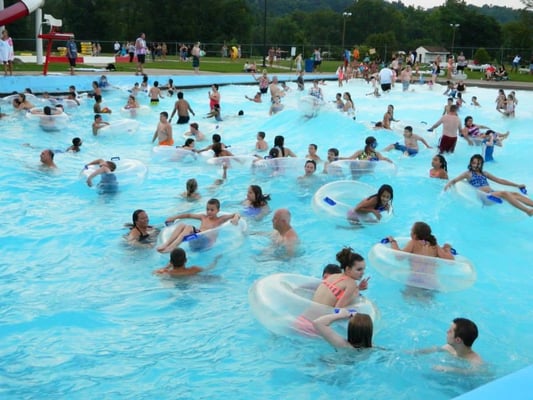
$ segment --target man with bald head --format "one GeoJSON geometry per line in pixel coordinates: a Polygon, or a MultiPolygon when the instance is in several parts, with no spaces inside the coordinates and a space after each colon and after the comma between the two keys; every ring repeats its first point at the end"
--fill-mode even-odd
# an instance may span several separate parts
{"type": "Polygon", "coordinates": [[[41,152],[40,156],[40,160],[43,165],[50,168],[57,168],[56,164],[54,162],[54,153],[51,149],[46,149],[41,152]]]}
{"type": "Polygon", "coordinates": [[[299,241],[298,235],[297,234],[292,227],[290,223],[291,221],[291,215],[288,209],[283,208],[275,211],[272,220],[272,224],[275,231],[274,234],[274,241],[276,245],[283,246],[289,256],[294,256],[295,248],[299,241]]]}

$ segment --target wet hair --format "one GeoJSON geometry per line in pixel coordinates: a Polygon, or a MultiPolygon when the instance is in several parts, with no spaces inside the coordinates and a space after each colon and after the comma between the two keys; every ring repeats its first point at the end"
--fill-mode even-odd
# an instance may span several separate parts
{"type": "Polygon", "coordinates": [[[18,93],[18,95],[22,100],[23,103],[26,99],[26,95],[23,93],[18,93]]]}
{"type": "Polygon", "coordinates": [[[256,134],[263,139],[265,138],[266,134],[264,131],[260,131],[256,134]]]}
{"type": "Polygon", "coordinates": [[[272,158],[276,158],[280,157],[280,149],[276,147],[272,148],[271,148],[269,152],[269,157],[272,158]]]}
{"type": "Polygon", "coordinates": [[[430,245],[434,246],[438,243],[436,239],[432,234],[430,226],[424,222],[420,222],[415,222],[413,226],[412,231],[417,238],[418,240],[422,240],[426,241],[430,243],[430,245]]]}
{"type": "Polygon", "coordinates": [[[211,85],[218,91],[219,87],[219,86],[220,85],[216,84],[211,85]]]}
{"type": "Polygon", "coordinates": [[[244,115],[244,111],[243,110],[239,110],[238,115],[239,116],[243,116],[244,115]]]}
{"type": "Polygon", "coordinates": [[[274,137],[274,146],[279,148],[280,152],[280,156],[283,157],[285,156],[284,143],[284,137],[280,135],[274,137]]]}
{"type": "Polygon", "coordinates": [[[329,148],[328,150],[328,154],[330,152],[334,154],[335,157],[338,157],[339,155],[339,150],[336,148],[329,148]]]}
{"type": "Polygon", "coordinates": [[[177,94],[177,98],[179,99],[183,99],[184,97],[184,96],[183,92],[179,91],[177,94]]]}
{"type": "Polygon", "coordinates": [[[338,265],[334,264],[329,264],[325,266],[322,273],[322,278],[325,278],[325,275],[329,275],[340,274],[342,273],[342,270],[338,265]]]}
{"type": "Polygon", "coordinates": [[[98,87],[98,82],[96,81],[92,81],[92,86],[94,87],[98,87]]]}
{"type": "Polygon", "coordinates": [[[199,129],[199,127],[198,123],[194,123],[196,122],[192,123],[191,122],[190,127],[193,127],[195,129],[199,129]]]}
{"type": "Polygon", "coordinates": [[[159,114],[165,116],[165,118],[169,119],[168,118],[168,112],[164,111],[159,114]]]}
{"type": "Polygon", "coordinates": [[[455,325],[455,337],[459,337],[463,342],[464,346],[471,347],[478,336],[478,329],[475,323],[469,319],[463,318],[456,318],[452,321],[455,325]]]}
{"type": "Polygon", "coordinates": [[[349,92],[344,92],[344,95],[347,96],[349,101],[353,103],[351,96],[349,92]]]}
{"type": "Polygon", "coordinates": [[[480,161],[479,173],[480,172],[482,173],[484,162],[482,155],[478,154],[474,154],[470,159],[470,161],[468,165],[468,170],[471,171],[472,171],[471,164],[473,160],[477,160],[480,161]]]}
{"type": "Polygon", "coordinates": [[[72,144],[75,146],[81,146],[82,144],[82,140],[78,137],[76,137],[72,139],[72,144]]]}
{"type": "Polygon", "coordinates": [[[194,143],[195,140],[191,138],[190,138],[186,139],[186,140],[184,144],[184,147],[189,147],[190,145],[190,144],[194,143]]]}
{"type": "Polygon", "coordinates": [[[214,143],[211,148],[214,153],[215,157],[221,156],[220,155],[223,149],[222,148],[222,144],[219,142],[215,143],[214,143]]]}
{"type": "Polygon", "coordinates": [[[186,188],[187,196],[189,196],[196,192],[198,188],[198,183],[196,179],[192,178],[191,178],[187,180],[186,184],[186,188]]]}
{"type": "Polygon", "coordinates": [[[256,185],[250,185],[250,187],[253,192],[255,196],[255,200],[251,203],[252,207],[256,208],[261,207],[267,205],[267,203],[270,199],[270,195],[268,194],[264,195],[260,186],[256,185]]]}
{"type": "Polygon", "coordinates": [[[344,247],[341,251],[336,254],[336,258],[339,263],[342,270],[352,267],[355,262],[364,261],[363,257],[357,253],[355,253],[351,247],[344,247]]]}
{"type": "Polygon", "coordinates": [[[347,341],[355,348],[371,348],[372,346],[373,324],[372,320],[368,314],[356,313],[350,318],[347,329],[347,341]]]}
{"type": "Polygon", "coordinates": [[[136,222],[138,221],[139,216],[142,212],[146,212],[142,209],[138,209],[134,211],[132,215],[132,222],[133,226],[136,226],[136,222]]]}
{"type": "Polygon", "coordinates": [[[308,145],[311,146],[315,149],[313,150],[317,150],[317,145],[313,143],[312,143],[308,145]]]}
{"type": "Polygon", "coordinates": [[[377,141],[375,137],[371,136],[370,136],[365,139],[365,150],[370,147],[370,148],[375,149],[376,146],[377,148],[377,141]]]}
{"type": "Polygon", "coordinates": [[[148,75],[144,74],[142,76],[142,81],[143,83],[147,83],[148,81],[148,75]]]}
{"type": "Polygon", "coordinates": [[[438,158],[442,168],[446,171],[447,171],[447,162],[445,158],[445,157],[440,154],[438,154],[434,156],[438,158]]]}
{"type": "Polygon", "coordinates": [[[215,143],[220,143],[221,141],[221,136],[218,134],[213,134],[212,137],[212,142],[215,143]]]}
{"type": "Polygon", "coordinates": [[[179,247],[176,247],[170,254],[170,263],[175,267],[183,267],[186,261],[186,251],[179,247]]]}
{"type": "Polygon", "coordinates": [[[107,165],[108,167],[112,172],[116,170],[116,163],[115,163],[112,161],[107,161],[107,165]]]}
{"type": "Polygon", "coordinates": [[[313,160],[307,160],[304,165],[305,167],[308,164],[312,164],[314,167],[315,172],[317,167],[316,165],[316,162],[313,160]]]}
{"type": "Polygon", "coordinates": [[[405,130],[410,131],[408,132],[413,133],[413,129],[412,126],[405,126],[404,129],[405,130]]]}
{"type": "Polygon", "coordinates": [[[466,125],[468,120],[472,120],[473,122],[473,117],[471,116],[466,116],[464,120],[464,125],[466,125]]]}
{"type": "Polygon", "coordinates": [[[44,107],[43,108],[43,112],[45,115],[49,115],[53,114],[51,112],[51,108],[50,106],[46,106],[44,107]]]}
{"type": "Polygon", "coordinates": [[[220,209],[220,202],[219,200],[215,198],[211,198],[211,199],[207,201],[207,205],[214,205],[219,211],[220,209]]]}
{"type": "Polygon", "coordinates": [[[159,86],[159,82],[158,81],[154,81],[153,85],[154,87],[158,87],[159,86]]]}
{"type": "Polygon", "coordinates": [[[95,114],[94,116],[94,120],[97,120],[98,119],[103,117],[99,114],[95,114]]]}
{"type": "Polygon", "coordinates": [[[393,187],[387,184],[383,184],[378,190],[378,192],[368,197],[369,199],[372,198],[376,197],[377,199],[377,203],[375,207],[376,211],[377,210],[385,206],[386,206],[386,204],[382,204],[381,201],[381,195],[385,192],[389,192],[391,196],[390,202],[391,201],[393,200],[393,187]]]}

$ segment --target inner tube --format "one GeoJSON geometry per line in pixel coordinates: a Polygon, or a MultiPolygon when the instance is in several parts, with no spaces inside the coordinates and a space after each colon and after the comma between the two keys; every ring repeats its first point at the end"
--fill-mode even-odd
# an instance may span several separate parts
{"type": "Polygon", "coordinates": [[[298,105],[300,110],[306,117],[311,118],[317,116],[318,113],[323,105],[325,104],[323,100],[321,100],[316,97],[310,95],[306,95],[299,98],[298,105]]]}
{"type": "Polygon", "coordinates": [[[395,164],[384,161],[356,160],[339,160],[331,163],[328,167],[328,174],[336,176],[343,176],[349,179],[358,179],[363,176],[368,175],[386,175],[388,176],[395,175],[397,169],[395,164]]]}
{"type": "Polygon", "coordinates": [[[298,175],[303,173],[304,164],[306,160],[301,158],[287,157],[279,157],[277,158],[272,158],[262,159],[256,158],[252,164],[252,170],[254,174],[269,176],[290,175],[298,175]]]}
{"type": "Polygon", "coordinates": [[[162,160],[168,161],[185,162],[191,162],[195,161],[198,157],[196,153],[190,150],[179,147],[169,146],[155,146],[152,150],[152,156],[162,160]]]}
{"type": "MultiPolygon", "coordinates": [[[[257,320],[266,328],[273,333],[285,336],[297,333],[305,336],[314,337],[318,336],[313,327],[312,321],[321,316],[335,312],[335,308],[314,302],[311,300],[317,288],[321,283],[321,279],[296,274],[280,273],[267,276],[254,282],[247,293],[251,309],[257,320]]],[[[356,312],[368,314],[375,324],[380,320],[380,314],[376,306],[367,298],[360,296],[346,308],[356,312]]],[[[338,327],[340,335],[346,335],[347,320],[338,327]]]]}
{"type": "Polygon", "coordinates": [[[150,109],[148,106],[142,105],[141,106],[134,108],[127,108],[123,107],[120,109],[121,113],[132,118],[134,118],[138,116],[139,115],[145,115],[150,113],[150,109]]]}
{"type": "MultiPolygon", "coordinates": [[[[106,175],[113,175],[117,178],[112,180],[115,182],[114,186],[120,185],[120,187],[131,185],[139,184],[143,182],[148,170],[145,164],[138,160],[132,159],[122,159],[118,157],[114,157],[110,160],[115,162],[117,166],[116,170],[111,174],[106,175]]],[[[100,167],[96,165],[89,165],[80,172],[80,178],[85,181],[93,172],[100,167]]],[[[112,183],[110,178],[104,178],[104,181],[108,181],[112,183]]],[[[92,186],[100,189],[96,183],[96,185],[92,186]]],[[[104,182],[105,186],[108,182],[104,182]]],[[[116,187],[114,191],[118,190],[116,187]]]]}
{"type": "Polygon", "coordinates": [[[312,209],[320,216],[327,216],[328,220],[333,219],[336,223],[340,223],[351,226],[369,224],[374,224],[387,221],[392,217],[393,213],[392,206],[387,210],[381,211],[382,218],[379,220],[371,213],[360,214],[353,211],[356,205],[362,200],[378,192],[378,190],[372,186],[358,181],[342,180],[328,183],[320,187],[315,193],[312,200],[312,209]]]}
{"type": "Polygon", "coordinates": [[[131,134],[137,132],[139,128],[140,124],[139,122],[134,120],[128,119],[120,119],[122,120],[113,121],[108,125],[102,127],[97,130],[99,135],[103,133],[108,134],[117,134],[126,133],[131,134]]]}
{"type": "MultiPolygon", "coordinates": [[[[247,222],[241,217],[235,226],[230,220],[215,228],[195,233],[188,235],[182,243],[188,244],[190,250],[196,252],[207,251],[214,247],[222,248],[226,251],[235,249],[239,247],[244,239],[244,234],[247,229],[247,222]]],[[[179,223],[183,223],[183,220],[176,220],[176,222],[162,229],[158,237],[157,244],[159,246],[166,242],[171,236],[174,230],[179,223]]]]}
{"type": "MultiPolygon", "coordinates": [[[[368,258],[371,265],[381,274],[386,277],[405,285],[442,292],[447,292],[463,290],[473,285],[477,277],[473,264],[464,256],[456,255],[454,260],[450,260],[413,254],[390,248],[389,244],[379,243],[371,248],[368,258]]],[[[408,242],[410,238],[397,238],[399,247],[403,247],[408,242]]]]}
{"type": "Polygon", "coordinates": [[[222,157],[217,157],[209,158],[207,161],[208,164],[220,166],[226,164],[228,168],[251,168],[252,164],[257,158],[253,156],[226,156],[222,157]]]}

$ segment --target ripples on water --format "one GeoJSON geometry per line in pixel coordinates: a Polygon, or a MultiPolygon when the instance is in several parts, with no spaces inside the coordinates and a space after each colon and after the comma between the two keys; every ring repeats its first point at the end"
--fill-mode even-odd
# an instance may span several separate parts
{"type": "MultiPolygon", "coordinates": [[[[510,209],[482,208],[466,202],[453,193],[442,193],[443,183],[426,178],[433,151],[423,150],[414,158],[404,159],[397,151],[388,154],[398,165],[397,177],[365,177],[361,180],[378,188],[383,183],[393,184],[395,217],[387,224],[344,230],[310,208],[313,188],[298,186],[295,179],[304,169],[273,179],[238,168],[230,169],[228,182],[220,187],[211,187],[221,170],[201,162],[186,164],[165,162],[152,156],[150,143],[160,110],[169,110],[176,99],[164,99],[149,115],[140,118],[141,126],[136,134],[104,134],[94,138],[90,131],[92,103],[83,103],[66,132],[41,132],[34,121],[16,117],[3,120],[0,151],[4,167],[0,172],[0,208],[4,216],[0,270],[1,371],[4,393],[9,398],[105,397],[168,398],[220,398],[229,394],[236,398],[329,398],[346,395],[379,399],[450,398],[530,363],[533,344],[526,334],[532,327],[530,280],[531,221],[510,209]],[[250,314],[246,291],[254,280],[277,271],[319,276],[324,265],[334,261],[334,255],[343,245],[351,245],[365,256],[374,243],[386,235],[405,236],[416,219],[429,222],[440,242],[450,242],[476,265],[479,281],[466,291],[419,297],[407,296],[403,286],[378,274],[369,264],[370,286],[367,294],[383,313],[374,342],[389,350],[357,355],[336,353],[323,341],[272,336],[250,314]],[[168,257],[151,250],[131,249],[122,240],[134,209],[144,208],[155,225],[161,226],[167,216],[183,211],[203,212],[206,199],[216,195],[222,202],[222,211],[235,212],[250,183],[258,184],[272,196],[271,208],[288,207],[304,245],[295,259],[282,258],[270,245],[271,215],[248,224],[251,234],[237,250],[216,249],[203,253],[189,253],[189,264],[207,265],[218,252],[225,254],[216,268],[205,275],[185,280],[164,279],[151,275],[151,271],[166,264],[168,257]],[[415,357],[403,351],[444,343],[446,328],[456,315],[475,319],[481,332],[475,347],[489,362],[491,372],[474,377],[453,377],[430,370],[433,365],[451,361],[444,356],[415,357]],[[116,196],[99,196],[77,176],[84,164],[93,159],[116,156],[138,159],[150,166],[145,183],[124,187],[116,196]],[[84,138],[81,154],[57,154],[58,173],[45,172],[37,166],[42,148],[67,148],[73,136],[84,138]],[[179,198],[189,177],[198,179],[203,200],[190,204],[179,198]],[[28,141],[34,148],[20,146],[28,141]]],[[[370,121],[379,120],[389,103],[395,104],[395,117],[422,129],[421,121],[432,123],[439,118],[446,97],[419,87],[405,95],[397,91],[377,99],[363,96],[370,88],[357,81],[340,89],[332,82],[323,88],[329,100],[338,91],[350,90],[358,111],[357,123],[328,107],[313,119],[302,118],[294,89],[285,100],[285,111],[268,119],[268,101],[260,105],[242,100],[256,88],[241,86],[221,87],[224,119],[217,130],[213,121],[195,117],[204,133],[218,131],[236,154],[252,153],[257,130],[266,130],[269,144],[278,133],[286,137],[286,146],[303,157],[309,143],[316,143],[323,159],[328,147],[338,147],[345,156],[362,147],[365,136],[376,135],[381,148],[402,138],[396,133],[370,130],[370,121]],[[246,112],[243,118],[235,116],[240,108],[246,112]]],[[[462,111],[460,117],[473,114],[476,122],[513,133],[503,148],[495,148],[496,163],[485,166],[488,171],[533,188],[527,146],[533,113],[527,107],[532,94],[520,92],[516,120],[506,120],[493,110],[494,90],[470,88],[466,97],[476,95],[484,107],[462,111]]],[[[448,157],[451,178],[463,171],[475,150],[460,140],[456,154],[448,157]]],[[[206,89],[186,91],[186,96],[199,116],[207,112],[206,89]]],[[[125,103],[125,95],[105,93],[105,104],[117,111],[125,103]]],[[[181,144],[183,129],[175,126],[175,143],[181,144]]],[[[117,112],[104,118],[116,121],[124,117],[117,112]]],[[[419,130],[433,146],[436,137],[419,130]]]]}

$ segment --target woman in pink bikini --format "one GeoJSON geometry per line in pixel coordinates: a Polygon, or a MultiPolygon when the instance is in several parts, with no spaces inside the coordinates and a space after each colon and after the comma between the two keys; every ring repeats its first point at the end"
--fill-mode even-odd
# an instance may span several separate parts
{"type": "Polygon", "coordinates": [[[324,279],[317,289],[312,300],[315,302],[333,307],[345,307],[352,303],[359,294],[359,291],[367,289],[368,285],[368,278],[362,279],[366,267],[365,262],[362,256],[356,253],[350,247],[346,247],[336,254],[336,258],[339,263],[343,273],[337,274],[333,274],[324,279]],[[360,280],[359,284],[356,282],[360,280]]]}

